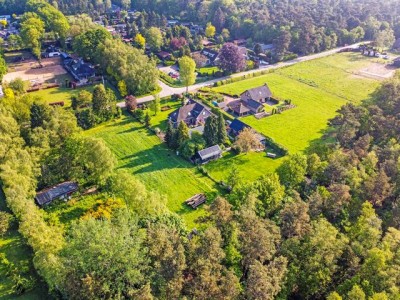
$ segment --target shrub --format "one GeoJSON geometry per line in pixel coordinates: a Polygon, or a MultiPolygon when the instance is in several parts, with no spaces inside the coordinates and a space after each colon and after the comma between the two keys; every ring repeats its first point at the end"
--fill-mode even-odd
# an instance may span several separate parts
{"type": "Polygon", "coordinates": [[[8,230],[10,226],[11,222],[13,218],[12,215],[6,212],[0,211],[0,237],[4,235],[8,230]]]}
{"type": "Polygon", "coordinates": [[[164,65],[167,66],[171,66],[175,64],[177,62],[173,60],[166,60],[165,62],[164,60],[164,65]]]}

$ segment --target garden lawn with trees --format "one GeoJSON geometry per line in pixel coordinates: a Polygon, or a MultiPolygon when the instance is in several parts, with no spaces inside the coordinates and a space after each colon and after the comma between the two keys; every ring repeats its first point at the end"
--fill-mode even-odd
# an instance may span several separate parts
{"type": "Polygon", "coordinates": [[[327,127],[327,121],[335,115],[337,110],[348,101],[358,103],[369,96],[379,85],[379,81],[355,75],[353,73],[372,62],[369,58],[364,58],[359,54],[352,53],[350,54],[339,54],[277,70],[269,74],[244,80],[214,88],[215,91],[234,95],[238,95],[247,89],[260,86],[266,82],[270,88],[274,96],[281,100],[290,99],[296,107],[279,114],[257,120],[252,116],[244,117],[243,121],[258,131],[272,138],[289,149],[289,152],[293,153],[307,149],[312,141],[320,138],[327,127]]]}
{"type": "Polygon", "coordinates": [[[136,121],[131,117],[124,114],[120,120],[109,122],[89,130],[84,133],[85,135],[103,139],[118,159],[118,168],[126,169],[146,185],[149,190],[157,191],[167,196],[168,201],[167,205],[170,210],[183,216],[189,228],[196,227],[194,220],[205,213],[203,209],[197,210],[193,210],[185,205],[184,201],[197,193],[204,192],[211,195],[215,194],[216,190],[214,182],[203,175],[191,164],[187,161],[180,157],[166,147],[155,134],[136,121]]]}
{"type": "MultiPolygon", "coordinates": [[[[374,90],[379,86],[380,82],[376,80],[354,75],[356,71],[377,60],[366,58],[357,53],[344,53],[294,65],[289,67],[276,70],[266,75],[260,76],[213,88],[214,91],[233,95],[238,95],[248,89],[260,86],[267,83],[275,97],[283,100],[289,98],[296,107],[278,114],[258,120],[253,115],[240,119],[259,132],[271,138],[288,149],[291,154],[304,151],[313,146],[315,142],[321,143],[320,139],[328,126],[328,120],[334,117],[338,109],[347,102],[360,103],[363,99],[367,99],[374,90]]],[[[227,155],[222,159],[209,163],[206,167],[212,177],[218,180],[226,179],[229,167],[232,163],[236,164],[240,173],[244,179],[252,180],[256,177],[266,172],[274,172],[281,163],[281,159],[271,159],[266,157],[265,153],[252,153],[235,156],[227,155]]]]}

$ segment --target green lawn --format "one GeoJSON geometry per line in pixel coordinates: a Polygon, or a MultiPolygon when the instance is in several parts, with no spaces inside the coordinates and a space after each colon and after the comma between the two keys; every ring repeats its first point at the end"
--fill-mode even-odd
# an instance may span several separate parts
{"type": "MultiPolygon", "coordinates": [[[[279,143],[288,148],[290,153],[303,152],[321,137],[328,126],[327,122],[336,115],[336,111],[347,102],[359,103],[363,100],[368,98],[373,91],[380,85],[379,81],[354,75],[356,71],[377,60],[364,57],[357,53],[342,53],[311,61],[300,63],[286,68],[278,69],[271,73],[226,85],[214,88],[215,91],[232,95],[238,95],[247,89],[257,87],[267,83],[275,96],[281,99],[291,99],[296,107],[279,114],[258,120],[252,116],[242,118],[243,121],[251,126],[256,130],[272,138],[279,143]]],[[[229,167],[231,163],[236,161],[243,177],[252,179],[266,170],[273,172],[279,164],[282,159],[272,160],[261,154],[249,154],[252,159],[246,159],[241,156],[235,157],[229,156],[206,166],[212,176],[219,179],[226,173],[220,169],[229,167]]]]}
{"type": "Polygon", "coordinates": [[[213,194],[217,191],[214,182],[200,174],[194,166],[187,161],[177,156],[162,143],[157,136],[140,124],[134,121],[130,116],[124,115],[121,119],[107,124],[102,125],[90,130],[86,131],[85,135],[97,137],[103,139],[118,158],[120,168],[126,169],[138,178],[151,190],[157,191],[167,196],[169,209],[183,216],[189,228],[196,227],[194,220],[205,213],[202,208],[195,210],[189,209],[184,203],[185,200],[197,193],[204,192],[213,194]]]}
{"type": "Polygon", "coordinates": [[[222,71],[218,68],[220,67],[214,66],[207,66],[209,67],[204,67],[198,68],[197,67],[196,72],[198,72],[202,74],[207,74],[209,76],[213,75],[213,73],[220,71],[222,71]]]}
{"type": "MultiPolygon", "coordinates": [[[[7,232],[5,236],[0,237],[0,254],[5,256],[8,261],[14,264],[21,276],[26,277],[31,277],[36,281],[35,288],[19,296],[13,294],[12,287],[13,287],[13,283],[6,273],[6,271],[0,261],[0,299],[3,300],[15,299],[24,300],[32,300],[49,299],[46,287],[40,280],[39,276],[36,273],[32,263],[32,251],[30,247],[25,244],[25,241],[18,231],[15,223],[12,228],[7,232]]],[[[7,210],[6,208],[4,196],[0,188],[0,210],[7,210]]]]}
{"type": "Polygon", "coordinates": [[[161,100],[161,108],[165,107],[165,110],[160,112],[155,115],[154,116],[154,112],[149,109],[147,110],[149,113],[151,117],[151,126],[153,129],[158,128],[162,130],[163,132],[167,128],[168,116],[169,114],[180,107],[181,107],[181,100],[175,101],[168,99],[165,100],[161,100]]]}
{"type": "Polygon", "coordinates": [[[47,217],[50,222],[59,222],[63,225],[68,226],[73,221],[78,220],[82,217],[89,211],[97,206],[98,203],[103,203],[107,199],[106,195],[100,193],[98,194],[89,195],[83,196],[75,196],[70,200],[66,202],[62,201],[58,201],[44,208],[47,214],[47,217]]]}
{"type": "Polygon", "coordinates": [[[94,88],[94,86],[90,86],[81,88],[74,89],[61,87],[41,90],[30,93],[30,95],[39,97],[43,99],[46,103],[50,103],[55,102],[64,101],[65,105],[64,107],[70,107],[71,105],[71,97],[78,94],[80,91],[85,90],[92,92],[94,88]]]}

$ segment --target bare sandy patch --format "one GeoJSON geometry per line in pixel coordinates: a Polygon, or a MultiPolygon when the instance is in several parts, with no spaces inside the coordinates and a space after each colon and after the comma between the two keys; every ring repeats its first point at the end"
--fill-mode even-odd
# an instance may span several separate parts
{"type": "Polygon", "coordinates": [[[56,76],[66,74],[67,72],[61,65],[57,64],[43,64],[43,68],[31,68],[19,70],[13,72],[7,73],[4,77],[4,81],[8,82],[17,78],[21,78],[25,81],[34,81],[43,82],[51,79],[56,76]]]}
{"type": "Polygon", "coordinates": [[[394,74],[397,68],[390,65],[378,63],[370,63],[368,66],[358,70],[354,72],[353,77],[359,78],[362,77],[370,78],[378,80],[384,80],[392,77],[394,74]]]}

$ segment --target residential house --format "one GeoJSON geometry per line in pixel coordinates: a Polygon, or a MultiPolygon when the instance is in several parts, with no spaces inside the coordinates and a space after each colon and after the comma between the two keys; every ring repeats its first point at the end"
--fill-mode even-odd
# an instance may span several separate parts
{"type": "Polygon", "coordinates": [[[78,184],[75,182],[70,181],[66,181],[66,182],[61,183],[38,192],[35,198],[36,203],[40,206],[43,206],[49,204],[55,200],[59,199],[63,200],[67,200],[70,199],[71,195],[78,190],[78,184]]]}
{"type": "Polygon", "coordinates": [[[271,99],[272,94],[267,84],[263,84],[265,85],[259,87],[247,90],[240,95],[240,99],[229,102],[227,106],[229,111],[236,116],[240,117],[252,114],[260,113],[264,111],[264,107],[263,103],[267,103],[271,99]]]}
{"type": "Polygon", "coordinates": [[[171,58],[171,53],[169,53],[165,51],[161,51],[156,54],[159,59],[163,61],[168,60],[172,59],[171,58]]]}
{"type": "Polygon", "coordinates": [[[233,40],[233,43],[238,46],[245,46],[247,42],[245,39],[235,39],[237,40],[233,40]]]}
{"type": "Polygon", "coordinates": [[[262,103],[255,101],[251,99],[241,100],[243,99],[239,99],[229,102],[227,105],[229,111],[235,115],[239,117],[240,117],[252,114],[260,113],[264,110],[264,106],[262,103]]]}
{"type": "Polygon", "coordinates": [[[265,83],[264,85],[259,87],[247,90],[240,95],[240,98],[244,101],[248,100],[252,100],[256,101],[260,103],[264,103],[268,101],[272,96],[272,93],[267,84],[265,83]]]}
{"type": "MultiPolygon", "coordinates": [[[[252,128],[252,127],[244,123],[238,119],[234,119],[229,125],[228,129],[228,133],[232,138],[236,138],[239,134],[240,132],[246,128],[252,128]]],[[[265,146],[266,141],[266,137],[253,129],[256,134],[257,138],[261,144],[265,146]]]]}
{"type": "Polygon", "coordinates": [[[178,126],[182,121],[186,123],[189,127],[196,127],[205,124],[206,119],[212,114],[208,108],[201,104],[193,100],[189,100],[187,104],[179,108],[173,112],[169,114],[168,118],[172,123],[174,127],[178,127],[178,126]]]}
{"type": "Polygon", "coordinates": [[[215,145],[208,148],[198,151],[197,155],[196,153],[196,158],[195,160],[197,163],[204,164],[210,161],[218,159],[222,157],[222,151],[219,145],[215,145]]]}
{"type": "Polygon", "coordinates": [[[219,53],[218,51],[210,48],[203,48],[200,53],[206,57],[207,57],[207,65],[211,65],[215,64],[216,61],[218,57],[219,53]]]}
{"type": "Polygon", "coordinates": [[[88,63],[85,63],[82,58],[78,58],[80,59],[64,59],[64,66],[65,68],[76,81],[81,84],[87,83],[89,78],[94,77],[95,75],[95,69],[93,65],[88,63]]]}

